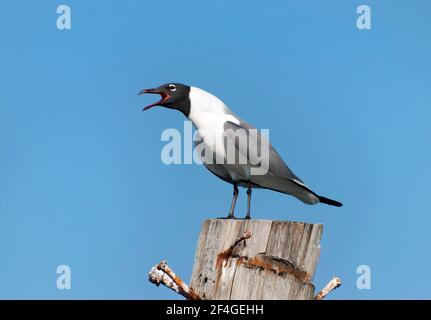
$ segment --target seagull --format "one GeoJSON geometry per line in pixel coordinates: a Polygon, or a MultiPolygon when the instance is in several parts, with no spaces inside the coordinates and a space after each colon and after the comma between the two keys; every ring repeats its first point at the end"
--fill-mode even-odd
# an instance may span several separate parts
{"type": "Polygon", "coordinates": [[[227,219],[235,219],[234,211],[239,192],[238,187],[247,188],[247,209],[245,219],[251,219],[250,210],[252,189],[268,189],[293,196],[306,204],[313,205],[320,202],[332,206],[341,207],[343,203],[318,195],[313,191],[299,178],[292,172],[272,145],[262,135],[255,127],[244,121],[232,112],[220,99],[208,92],[199,88],[178,83],[167,83],[156,88],[141,90],[138,95],[147,94],[160,94],[160,100],[143,108],[144,111],[158,106],[179,111],[192,122],[201,137],[201,142],[207,151],[213,152],[213,156],[224,161],[208,161],[200,155],[206,168],[220,179],[233,185],[233,197],[227,219]],[[258,146],[267,147],[268,155],[268,161],[266,170],[264,174],[251,174],[252,169],[257,166],[255,157],[250,150],[247,152],[248,145],[244,146],[244,140],[235,139],[235,132],[244,131],[249,143],[253,140],[258,146]],[[226,141],[233,143],[236,153],[245,157],[245,161],[232,163],[226,162],[228,155],[226,145],[226,141]]]}

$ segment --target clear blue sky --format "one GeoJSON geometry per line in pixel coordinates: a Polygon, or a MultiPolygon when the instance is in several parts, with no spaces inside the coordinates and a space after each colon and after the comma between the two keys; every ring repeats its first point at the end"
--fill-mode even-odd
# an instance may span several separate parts
{"type": "MultiPolygon", "coordinates": [[[[195,246],[203,219],[226,215],[231,199],[231,186],[217,179],[199,165],[166,166],[160,161],[161,133],[166,128],[183,128],[182,114],[159,108],[143,113],[141,108],[155,97],[137,97],[138,90],[173,81],[198,86],[217,95],[241,117],[261,128],[269,128],[272,142],[298,176],[317,192],[345,203],[341,209],[322,205],[307,206],[293,198],[268,191],[255,191],[251,211],[254,218],[324,223],[321,257],[315,280],[318,290],[335,274],[343,280],[344,285],[330,296],[335,299],[394,298],[431,298],[429,181],[431,177],[431,66],[430,19],[431,5],[429,1],[226,1],[69,1],[1,1],[0,13],[0,298],[152,298],[178,298],[166,288],[157,288],[147,281],[148,269],[165,257],[175,271],[188,282],[191,275],[195,246]],[[56,28],[56,7],[64,3],[70,5],[72,12],[72,30],[60,31],[56,28]],[[372,30],[361,31],[356,28],[356,7],[367,3],[372,9],[372,30]],[[56,267],[63,263],[72,268],[72,290],[56,289],[56,267]],[[356,268],[363,264],[370,265],[372,272],[372,290],[358,290],[356,268]]],[[[245,193],[242,189],[237,213],[245,212],[245,193]]]]}

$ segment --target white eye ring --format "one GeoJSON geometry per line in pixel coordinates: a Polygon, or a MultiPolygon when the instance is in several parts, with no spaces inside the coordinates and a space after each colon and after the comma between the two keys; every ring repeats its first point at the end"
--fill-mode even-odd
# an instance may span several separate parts
{"type": "Polygon", "coordinates": [[[172,84],[171,83],[168,87],[170,91],[174,92],[175,90],[176,92],[176,86],[172,84]]]}

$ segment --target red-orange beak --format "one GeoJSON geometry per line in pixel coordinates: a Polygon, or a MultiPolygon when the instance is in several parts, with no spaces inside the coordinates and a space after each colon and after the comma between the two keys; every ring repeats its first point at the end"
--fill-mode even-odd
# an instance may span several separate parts
{"type": "Polygon", "coordinates": [[[168,94],[156,88],[154,89],[144,89],[139,92],[138,95],[147,94],[145,93],[152,94],[159,94],[161,97],[162,98],[158,101],[143,108],[143,111],[147,110],[155,106],[161,105],[169,99],[170,97],[168,94]]]}

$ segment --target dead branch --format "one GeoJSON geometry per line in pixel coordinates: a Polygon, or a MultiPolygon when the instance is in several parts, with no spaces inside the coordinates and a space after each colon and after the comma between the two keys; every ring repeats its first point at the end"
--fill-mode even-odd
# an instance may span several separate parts
{"type": "Polygon", "coordinates": [[[221,252],[217,255],[216,266],[217,269],[221,266],[222,262],[226,262],[229,258],[231,258],[233,254],[235,249],[238,245],[240,243],[251,237],[251,232],[249,231],[245,231],[242,236],[237,239],[230,247],[221,252]]]}
{"type": "Polygon", "coordinates": [[[252,236],[250,231],[245,231],[232,245],[217,255],[216,268],[222,267],[222,262],[226,263],[231,258],[237,258],[237,264],[242,264],[246,267],[251,268],[259,268],[273,271],[278,274],[282,274],[287,273],[292,275],[300,281],[306,284],[310,283],[310,275],[306,272],[301,270],[295,266],[290,262],[286,260],[260,254],[256,256],[251,257],[240,255],[233,253],[239,244],[252,236]]]}
{"type": "Polygon", "coordinates": [[[159,286],[161,284],[169,288],[183,296],[187,299],[192,300],[201,300],[200,296],[179,277],[174,273],[172,269],[168,266],[166,261],[164,260],[157,265],[152,268],[149,273],[149,281],[159,286]]]}
{"type": "Polygon", "coordinates": [[[279,275],[288,274],[293,275],[296,279],[300,281],[304,284],[311,284],[311,277],[306,271],[302,270],[296,266],[291,262],[287,260],[263,254],[258,255],[253,257],[243,256],[238,256],[237,264],[242,264],[246,267],[251,268],[258,268],[272,271],[279,275]]]}
{"type": "Polygon", "coordinates": [[[325,298],[329,293],[340,286],[341,286],[342,283],[340,279],[341,278],[335,277],[315,296],[314,300],[321,300],[325,298]]]}
{"type": "Polygon", "coordinates": [[[251,236],[251,232],[247,230],[246,230],[241,237],[239,237],[231,247],[233,249],[235,247],[241,242],[245,240],[250,238],[251,236]]]}

